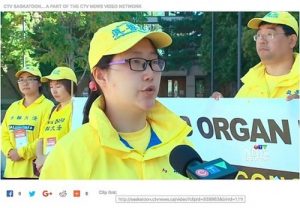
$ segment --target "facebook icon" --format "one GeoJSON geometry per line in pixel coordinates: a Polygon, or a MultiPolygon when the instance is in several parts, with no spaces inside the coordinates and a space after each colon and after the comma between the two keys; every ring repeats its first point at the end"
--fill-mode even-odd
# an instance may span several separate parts
{"type": "Polygon", "coordinates": [[[7,190],[6,192],[6,196],[9,197],[13,197],[13,190],[7,190]]]}

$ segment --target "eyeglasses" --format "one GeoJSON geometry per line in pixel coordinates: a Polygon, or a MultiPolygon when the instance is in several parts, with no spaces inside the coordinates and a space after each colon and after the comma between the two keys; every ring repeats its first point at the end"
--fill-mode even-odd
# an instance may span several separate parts
{"type": "Polygon", "coordinates": [[[27,82],[31,83],[38,80],[37,78],[33,77],[30,77],[26,78],[21,78],[17,80],[18,83],[22,83],[27,82]]]}
{"type": "Polygon", "coordinates": [[[164,71],[165,67],[165,60],[161,59],[162,58],[149,60],[141,58],[128,58],[130,59],[126,59],[117,61],[113,61],[108,64],[111,65],[115,65],[120,64],[129,63],[130,69],[134,71],[143,71],[147,69],[148,63],[150,67],[153,71],[160,72],[164,71]]]}
{"type": "Polygon", "coordinates": [[[258,41],[256,40],[264,38],[262,39],[269,41],[274,39],[276,35],[284,34],[285,36],[285,33],[275,33],[259,34],[259,33],[253,36],[254,41],[258,41]]]}

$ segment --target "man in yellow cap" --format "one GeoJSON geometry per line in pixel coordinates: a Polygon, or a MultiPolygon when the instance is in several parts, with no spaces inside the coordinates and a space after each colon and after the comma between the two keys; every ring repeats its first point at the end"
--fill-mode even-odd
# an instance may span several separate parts
{"type": "Polygon", "coordinates": [[[89,57],[90,68],[94,79],[94,87],[86,106],[91,106],[86,112],[90,121],[64,137],[56,146],[46,160],[41,172],[40,179],[184,179],[184,177],[174,171],[169,162],[169,154],[175,146],[189,143],[187,136],[191,130],[187,123],[156,100],[160,83],[161,73],[165,67],[165,62],[159,55],[157,49],[169,46],[173,39],[167,34],[160,31],[148,31],[137,25],[126,21],[116,22],[99,29],[95,34],[90,44],[89,57]],[[103,94],[97,98],[100,88],[103,94]]]}
{"type": "MultiPolygon", "coordinates": [[[[261,62],[249,70],[247,74],[241,79],[244,84],[235,97],[238,98],[285,98],[288,100],[299,98],[299,82],[300,72],[299,53],[293,52],[298,39],[298,24],[295,18],[289,12],[270,12],[262,18],[253,18],[248,23],[248,27],[257,30],[257,32],[254,36],[254,40],[256,43],[256,49],[261,62]]],[[[212,96],[217,99],[223,96],[218,92],[214,92],[212,96]]]]}
{"type": "Polygon", "coordinates": [[[31,66],[19,71],[15,74],[20,92],[24,95],[22,99],[11,104],[6,113],[2,125],[2,136],[1,134],[2,151],[6,157],[6,166],[4,174],[4,178],[36,178],[33,171],[32,161],[35,157],[35,143],[38,138],[41,131],[41,128],[47,120],[51,111],[53,104],[50,100],[46,99],[42,93],[41,78],[41,73],[38,68],[31,66]]]}

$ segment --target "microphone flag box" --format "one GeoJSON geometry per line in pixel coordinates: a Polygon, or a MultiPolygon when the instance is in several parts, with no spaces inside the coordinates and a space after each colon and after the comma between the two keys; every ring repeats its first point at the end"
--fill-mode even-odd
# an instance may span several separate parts
{"type": "Polygon", "coordinates": [[[194,161],[190,164],[189,165],[189,171],[187,171],[187,174],[189,178],[194,179],[234,179],[238,173],[238,169],[235,167],[231,165],[224,160],[220,158],[214,160],[202,163],[197,162],[199,161],[194,161]]]}

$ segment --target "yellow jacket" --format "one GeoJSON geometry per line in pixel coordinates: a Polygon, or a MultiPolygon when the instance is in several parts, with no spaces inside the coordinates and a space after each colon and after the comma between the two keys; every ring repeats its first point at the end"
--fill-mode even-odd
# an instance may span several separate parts
{"type": "Polygon", "coordinates": [[[6,166],[4,174],[4,177],[9,178],[34,178],[33,167],[32,162],[35,157],[36,145],[35,141],[39,138],[39,135],[41,131],[41,128],[48,119],[50,113],[53,106],[52,102],[44,97],[44,95],[42,95],[30,105],[26,108],[23,104],[24,99],[15,102],[10,106],[6,112],[4,119],[2,123],[2,137],[1,141],[2,145],[2,151],[7,157],[9,150],[17,148],[16,140],[15,136],[15,132],[19,129],[26,131],[27,145],[21,147],[17,149],[19,156],[24,159],[16,162],[6,157],[6,166]]]}
{"type": "Polygon", "coordinates": [[[46,155],[51,151],[54,146],[54,145],[49,145],[54,139],[54,143],[56,143],[65,135],[71,130],[72,126],[72,115],[73,107],[72,102],[70,102],[62,108],[60,108],[57,112],[58,105],[52,113],[46,125],[42,128],[42,132],[40,136],[43,140],[43,154],[46,155]]]}
{"type": "Polygon", "coordinates": [[[297,91],[299,94],[299,89],[300,67],[300,63],[299,53],[294,53],[295,61],[290,72],[286,75],[284,77],[275,87],[273,91],[269,92],[268,87],[265,76],[265,67],[261,62],[249,70],[247,74],[241,79],[244,84],[238,92],[235,97],[238,98],[286,98],[289,92],[293,94],[297,91]]]}
{"type": "Polygon", "coordinates": [[[126,142],[121,140],[118,133],[112,126],[110,122],[102,110],[104,107],[104,99],[100,96],[92,105],[89,116],[91,121],[76,130],[71,132],[61,139],[47,158],[41,172],[40,179],[184,179],[184,177],[174,171],[169,162],[169,153],[176,145],[189,143],[186,137],[192,128],[184,121],[157,101],[154,107],[147,115],[147,120],[153,131],[147,150],[142,154],[130,148],[126,142]]]}

